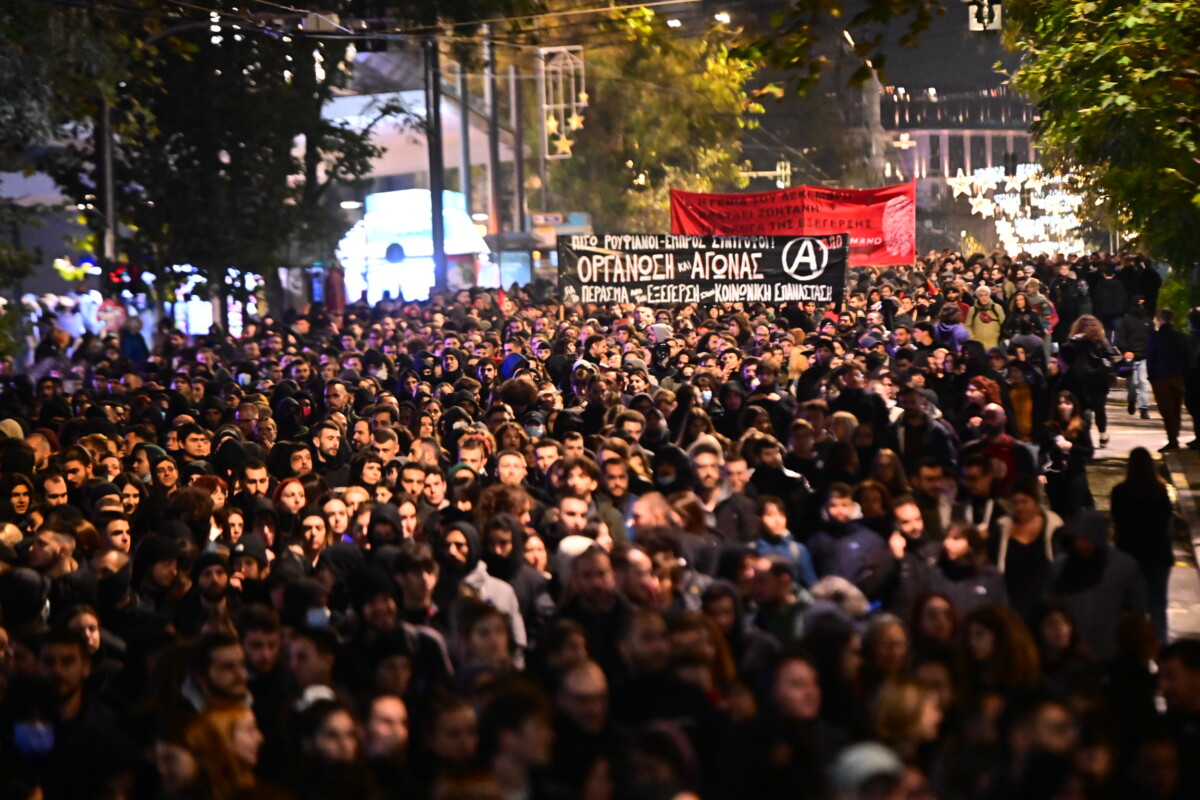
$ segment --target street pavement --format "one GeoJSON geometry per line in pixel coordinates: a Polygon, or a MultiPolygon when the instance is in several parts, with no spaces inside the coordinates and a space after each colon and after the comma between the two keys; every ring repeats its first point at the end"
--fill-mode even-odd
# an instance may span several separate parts
{"type": "MultiPolygon", "coordinates": [[[[1182,637],[1200,637],[1200,558],[1200,452],[1185,449],[1160,455],[1156,451],[1166,443],[1164,428],[1155,406],[1151,405],[1151,420],[1127,413],[1125,388],[1120,384],[1110,395],[1107,409],[1110,440],[1106,448],[1096,450],[1096,457],[1088,469],[1089,482],[1098,510],[1109,510],[1111,488],[1124,479],[1125,464],[1129,451],[1138,446],[1146,447],[1159,458],[1185,525],[1181,527],[1174,544],[1175,558],[1168,589],[1168,637],[1172,640],[1182,637]]],[[[1181,439],[1184,444],[1192,439],[1190,420],[1185,412],[1185,427],[1181,439]]]]}

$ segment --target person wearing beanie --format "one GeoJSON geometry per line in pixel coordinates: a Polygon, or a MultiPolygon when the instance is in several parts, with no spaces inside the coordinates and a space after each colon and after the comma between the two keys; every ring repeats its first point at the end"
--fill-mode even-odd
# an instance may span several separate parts
{"type": "Polygon", "coordinates": [[[209,551],[199,555],[192,564],[191,573],[192,586],[179,602],[174,611],[175,626],[181,635],[190,636],[198,634],[204,627],[224,618],[234,618],[241,605],[239,593],[230,584],[230,571],[228,561],[221,553],[209,551]]]}
{"type": "Polygon", "coordinates": [[[170,591],[175,585],[182,553],[181,544],[176,538],[157,534],[144,537],[135,550],[133,564],[132,585],[135,595],[140,603],[159,612],[170,613],[173,609],[174,602],[170,591]]]}
{"type": "Polygon", "coordinates": [[[261,533],[248,532],[243,534],[233,546],[230,557],[231,582],[238,590],[245,605],[269,602],[269,594],[266,589],[266,582],[270,572],[270,562],[266,540],[261,533]]]}

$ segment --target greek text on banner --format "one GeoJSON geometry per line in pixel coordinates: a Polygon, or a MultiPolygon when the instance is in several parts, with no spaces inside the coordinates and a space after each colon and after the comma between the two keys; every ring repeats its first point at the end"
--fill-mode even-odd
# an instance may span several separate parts
{"type": "Polygon", "coordinates": [[[792,302],[841,303],[844,290],[849,234],[840,233],[826,236],[714,236],[619,234],[574,235],[559,237],[559,281],[565,303],[630,303],[642,305],[673,305],[690,303],[759,302],[774,304],[792,302]]]}
{"type": "Polygon", "coordinates": [[[916,257],[916,219],[915,182],[873,189],[859,190],[804,186],[769,192],[736,194],[698,193],[671,190],[671,227],[674,234],[711,235],[823,235],[832,232],[848,232],[850,236],[849,267],[912,264],[916,257]]]}

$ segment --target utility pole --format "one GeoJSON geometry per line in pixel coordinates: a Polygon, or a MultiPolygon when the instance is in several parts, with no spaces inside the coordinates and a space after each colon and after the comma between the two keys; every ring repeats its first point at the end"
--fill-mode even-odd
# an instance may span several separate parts
{"type": "Polygon", "coordinates": [[[496,79],[496,48],[491,39],[491,26],[484,24],[483,29],[483,36],[485,80],[485,97],[488,116],[488,171],[489,185],[488,224],[489,232],[494,234],[500,232],[500,191],[501,193],[499,142],[499,118],[498,95],[496,79]]]}
{"type": "Polygon", "coordinates": [[[426,130],[429,167],[429,184],[431,208],[431,228],[434,268],[434,291],[444,291],[447,287],[447,269],[445,252],[443,207],[444,167],[441,112],[441,77],[439,45],[436,35],[429,35],[423,39],[425,78],[426,130]]]}
{"type": "MultiPolygon", "coordinates": [[[[547,123],[539,104],[539,119],[538,123],[539,135],[539,154],[540,202],[541,211],[546,211],[548,206],[548,167],[547,152],[549,144],[548,137],[547,123]]],[[[537,94],[539,98],[544,98],[546,89],[545,60],[539,51],[536,67],[536,76],[537,94]]]]}
{"type": "Polygon", "coordinates": [[[468,74],[466,66],[467,54],[466,46],[460,49],[458,69],[458,89],[459,95],[460,117],[460,190],[464,196],[468,215],[472,213],[471,151],[470,144],[470,101],[468,81],[468,74]]]}
{"type": "Polygon", "coordinates": [[[514,159],[513,164],[514,196],[512,212],[514,232],[524,232],[525,203],[522,111],[522,97],[519,68],[514,64],[509,67],[510,83],[510,100],[511,128],[514,141],[514,159]]]}
{"type": "Polygon", "coordinates": [[[111,269],[116,260],[117,212],[115,196],[115,184],[112,123],[110,106],[105,99],[101,97],[95,135],[100,158],[101,185],[100,198],[103,216],[102,243],[102,268],[106,270],[111,269]]]}

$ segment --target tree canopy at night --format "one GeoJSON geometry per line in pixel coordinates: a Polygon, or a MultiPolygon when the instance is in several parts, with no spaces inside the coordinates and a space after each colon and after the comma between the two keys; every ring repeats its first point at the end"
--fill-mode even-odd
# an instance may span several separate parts
{"type": "Polygon", "coordinates": [[[1197,139],[1200,117],[1200,5],[1174,2],[1082,2],[1078,0],[1022,1],[1008,7],[1012,43],[1023,55],[1022,65],[1012,80],[1015,86],[1035,99],[1041,119],[1034,128],[1045,157],[1055,164],[1082,169],[1094,190],[1104,197],[1128,229],[1140,233],[1137,246],[1180,267],[1196,261],[1195,232],[1200,226],[1200,154],[1197,139]]]}

